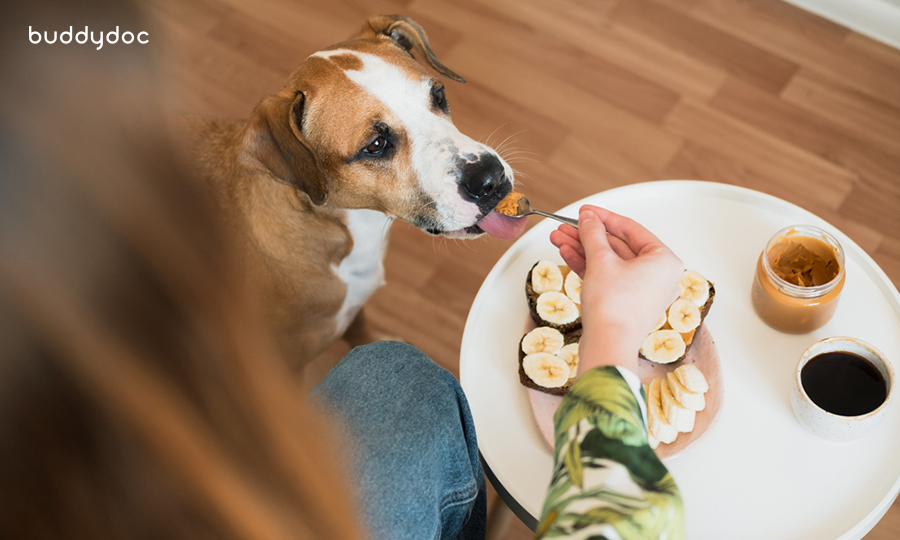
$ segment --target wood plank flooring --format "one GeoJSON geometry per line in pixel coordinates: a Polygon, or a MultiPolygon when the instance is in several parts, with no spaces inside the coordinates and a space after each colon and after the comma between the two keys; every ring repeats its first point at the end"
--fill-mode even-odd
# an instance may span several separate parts
{"type": "MultiPolygon", "coordinates": [[[[816,213],[848,234],[879,263],[896,285],[900,286],[900,51],[778,0],[147,0],[148,11],[159,23],[177,93],[186,111],[225,117],[246,117],[259,98],[278,90],[296,64],[313,52],[353,35],[371,13],[401,13],[416,19],[428,32],[438,58],[470,81],[464,85],[448,82],[447,93],[457,127],[475,138],[501,147],[532,201],[541,208],[559,208],[572,201],[609,188],[648,180],[686,178],[723,182],[771,193],[816,213]]],[[[388,285],[377,292],[366,310],[378,329],[412,342],[452,372],[458,373],[458,355],[465,317],[481,282],[509,244],[492,238],[463,243],[436,239],[400,222],[394,225],[386,266],[388,285]]],[[[897,502],[866,539],[883,540],[900,538],[900,506],[897,502]]],[[[317,380],[347,349],[338,343],[307,370],[308,380],[317,380]]],[[[506,540],[530,539],[530,532],[516,520],[505,536],[506,540]]]]}

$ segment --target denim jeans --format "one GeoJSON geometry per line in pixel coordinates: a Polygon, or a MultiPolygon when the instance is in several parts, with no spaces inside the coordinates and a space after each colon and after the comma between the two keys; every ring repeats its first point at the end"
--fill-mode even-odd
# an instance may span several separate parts
{"type": "Polygon", "coordinates": [[[313,390],[312,399],[321,405],[347,437],[346,458],[365,522],[374,540],[471,540],[484,538],[486,523],[486,491],[484,474],[480,464],[474,427],[467,401],[456,378],[413,346],[397,342],[379,342],[354,349],[343,358],[313,390]]]}

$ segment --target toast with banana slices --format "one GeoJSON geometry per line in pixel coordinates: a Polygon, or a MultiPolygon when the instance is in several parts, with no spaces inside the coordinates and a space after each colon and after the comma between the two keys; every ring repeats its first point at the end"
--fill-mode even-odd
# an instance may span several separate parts
{"type": "Polygon", "coordinates": [[[581,317],[580,296],[582,281],[580,277],[567,266],[541,259],[531,269],[526,278],[525,290],[531,316],[536,325],[554,328],[565,334],[580,329],[582,322],[581,317]]]}
{"type": "Polygon", "coordinates": [[[679,283],[680,292],[679,296],[659,319],[654,328],[646,337],[639,351],[639,356],[644,359],[661,364],[665,364],[677,362],[685,358],[693,341],[694,336],[707,316],[715,297],[715,285],[697,272],[692,270],[686,270],[679,283]]]}
{"type": "MultiPolygon", "coordinates": [[[[537,327],[524,335],[519,344],[519,376],[521,385],[554,395],[565,395],[577,372],[578,346],[583,330],[581,324],[581,278],[567,266],[541,259],[530,269],[526,278],[525,290],[531,317],[537,327]]],[[[685,358],[695,335],[711,308],[716,292],[713,284],[696,271],[686,270],[679,281],[679,298],[672,303],[645,339],[637,355],[643,359],[662,364],[678,362],[685,358]]]]}
{"type": "Polygon", "coordinates": [[[564,335],[558,329],[547,326],[539,326],[524,335],[520,341],[518,353],[519,377],[522,385],[553,395],[565,395],[576,376],[579,359],[579,343],[582,333],[581,328],[564,335]]]}

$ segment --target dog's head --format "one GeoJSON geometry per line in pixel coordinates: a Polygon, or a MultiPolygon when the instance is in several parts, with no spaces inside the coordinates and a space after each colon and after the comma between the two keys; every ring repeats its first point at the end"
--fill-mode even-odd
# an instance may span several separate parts
{"type": "Polygon", "coordinates": [[[436,59],[424,31],[416,22],[401,16],[373,16],[357,37],[312,55],[296,69],[281,92],[262,101],[253,112],[246,141],[249,154],[279,178],[307,194],[314,204],[330,203],[343,208],[370,208],[410,223],[430,233],[454,237],[472,237],[484,232],[477,224],[512,190],[513,174],[508,164],[491,148],[461,133],[452,122],[444,84],[411,56],[412,49],[442,76],[461,82],[466,82],[436,59]]]}

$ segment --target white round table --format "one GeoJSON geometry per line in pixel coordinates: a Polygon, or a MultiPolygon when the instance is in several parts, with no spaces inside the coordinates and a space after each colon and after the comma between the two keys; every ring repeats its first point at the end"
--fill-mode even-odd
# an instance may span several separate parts
{"type": "MultiPolygon", "coordinates": [[[[716,284],[717,298],[706,321],[720,352],[725,393],[719,419],[708,433],[681,454],[666,463],[680,487],[685,506],[688,539],[847,540],[862,538],[888,510],[900,490],[900,406],[894,402],[878,429],[853,443],[830,443],[805,430],[794,416],[789,401],[794,369],[802,352],[815,341],[835,334],[856,337],[877,346],[898,369],[900,360],[900,294],[876,263],[849,238],[818,217],[794,205],[761,193],[728,185],[693,181],[665,181],[631,185],[594,195],[558,211],[572,217],[584,203],[600,205],[639,221],[675,251],[688,268],[696,269],[716,284]],[[787,335],[771,329],[757,317],[750,303],[750,289],[757,257],[774,231],[793,224],[812,224],[833,232],[845,249],[847,280],[835,317],[821,329],[805,335],[787,335]]],[[[547,237],[558,223],[545,219],[512,245],[486,278],[469,313],[461,346],[460,377],[474,417],[479,445],[490,480],[509,506],[533,529],[537,521],[551,474],[552,457],[537,431],[524,387],[517,381],[517,346],[528,314],[524,291],[525,274],[538,259],[561,259],[547,237]]]]}

